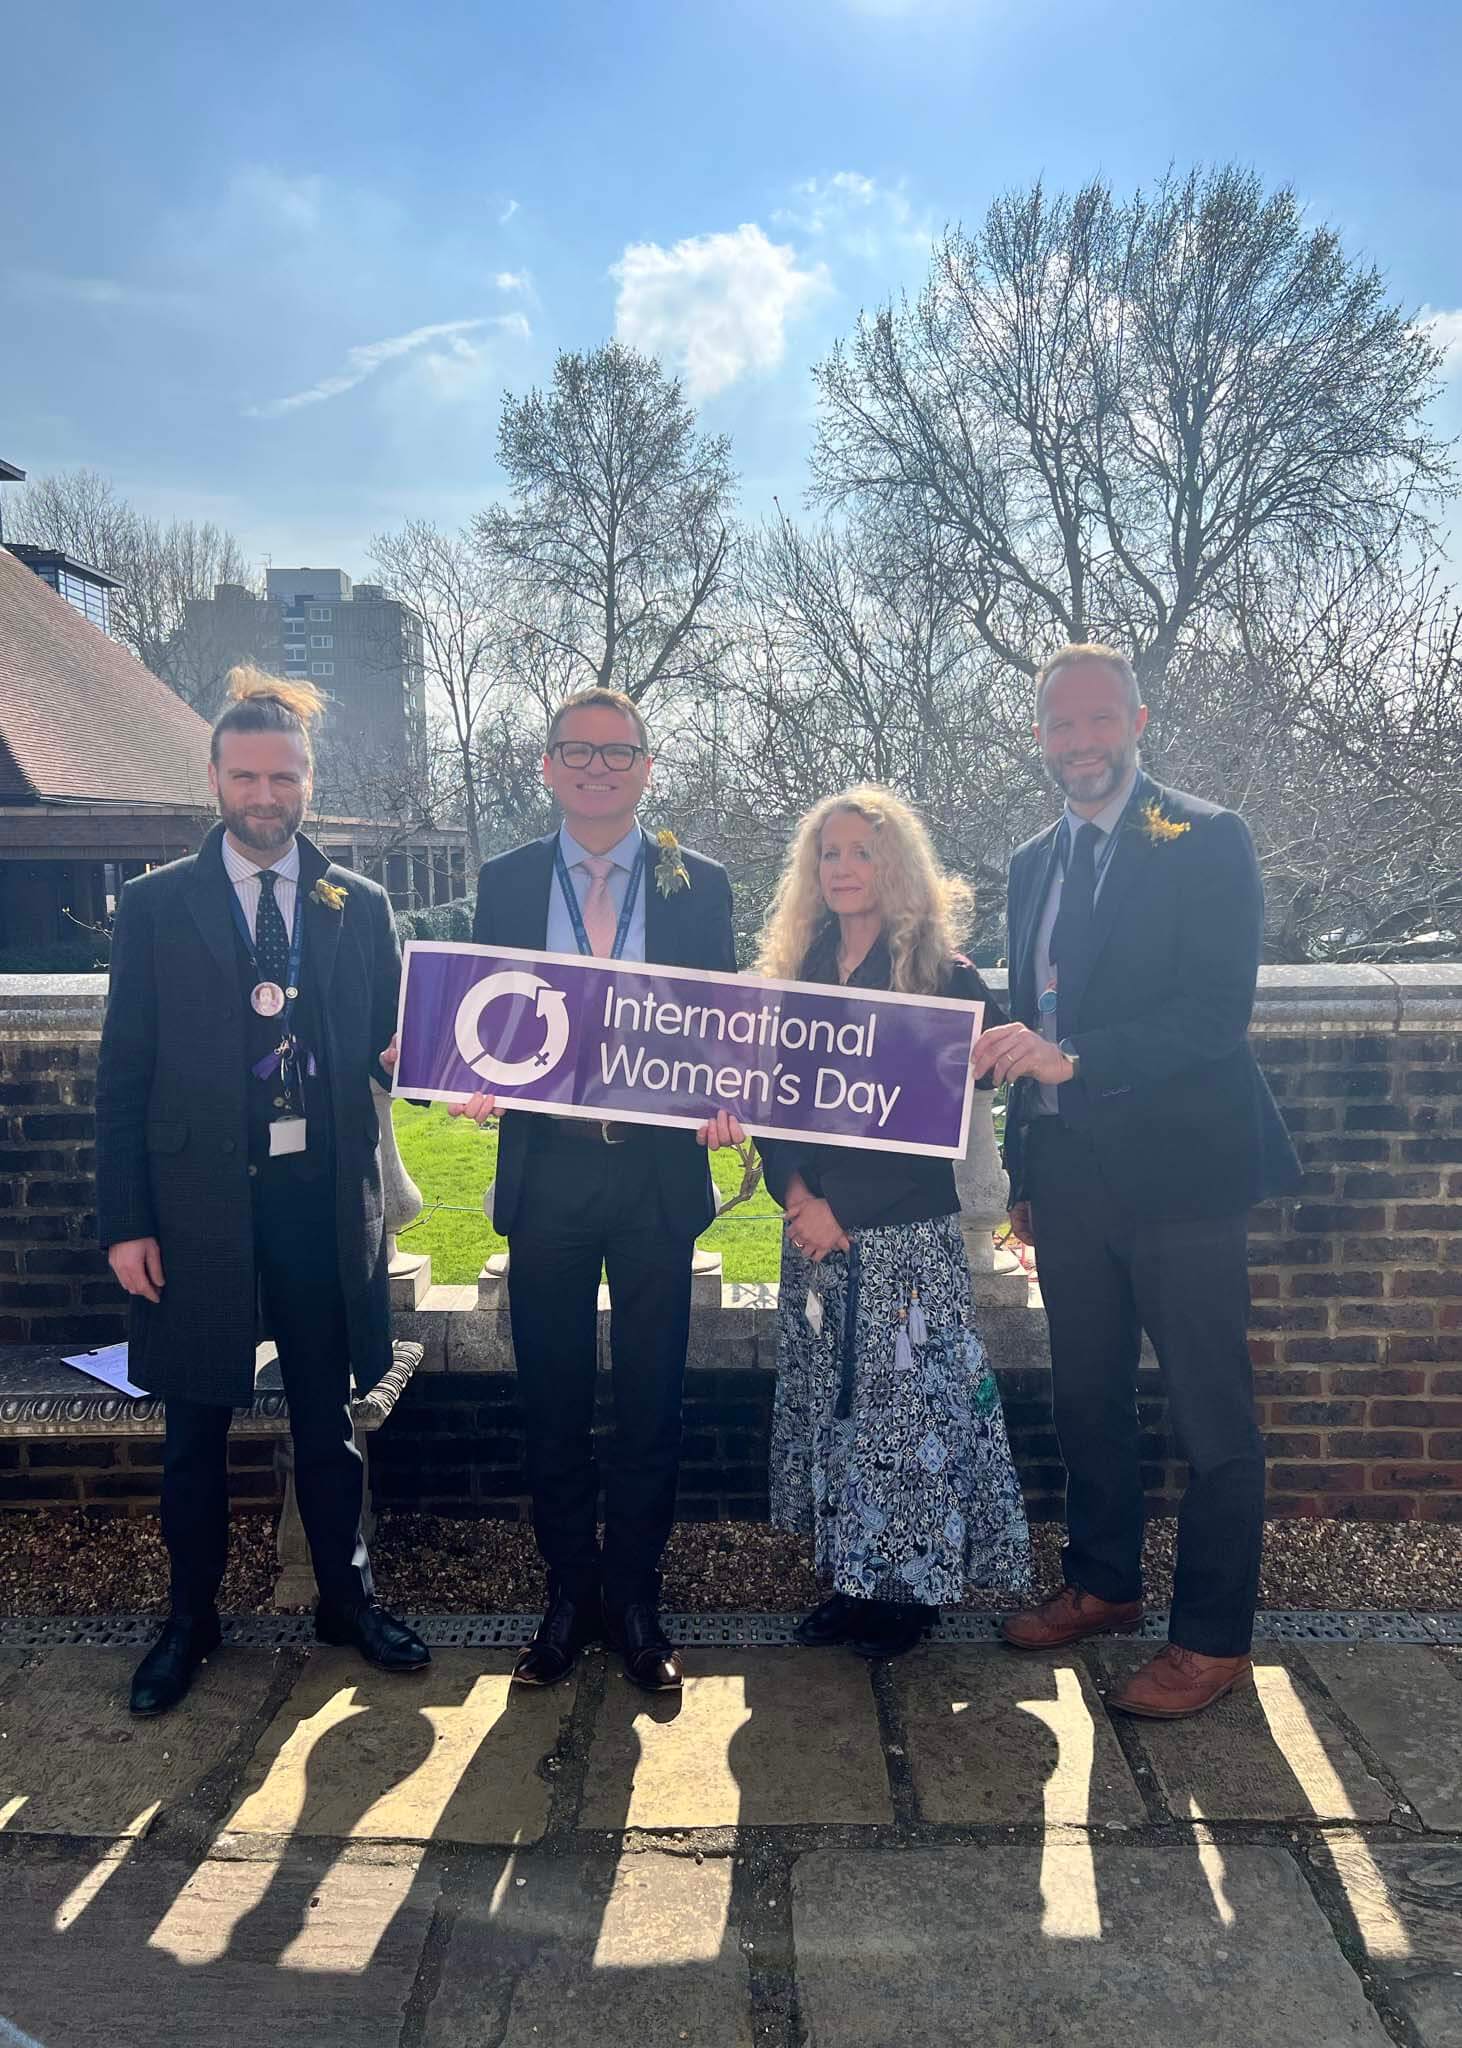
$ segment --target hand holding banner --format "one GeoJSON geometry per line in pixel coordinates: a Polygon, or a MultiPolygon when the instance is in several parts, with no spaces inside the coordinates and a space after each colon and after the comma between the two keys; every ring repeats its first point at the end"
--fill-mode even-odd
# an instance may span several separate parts
{"type": "Polygon", "coordinates": [[[971,1048],[982,1024],[983,1005],[959,1000],[768,980],[609,959],[415,940],[405,947],[394,1092],[453,1103],[486,1091],[514,1109],[694,1129],[725,1108],[753,1135],[805,1137],[821,1142],[960,1158],[968,1135],[971,1048]]]}

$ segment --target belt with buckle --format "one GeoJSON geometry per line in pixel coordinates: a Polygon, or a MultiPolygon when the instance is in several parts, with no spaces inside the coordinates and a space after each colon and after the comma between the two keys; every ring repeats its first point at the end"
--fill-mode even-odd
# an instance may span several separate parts
{"type": "Polygon", "coordinates": [[[584,1142],[601,1142],[607,1145],[623,1143],[628,1137],[630,1127],[619,1123],[581,1118],[574,1118],[551,1115],[547,1121],[560,1133],[584,1142]]]}

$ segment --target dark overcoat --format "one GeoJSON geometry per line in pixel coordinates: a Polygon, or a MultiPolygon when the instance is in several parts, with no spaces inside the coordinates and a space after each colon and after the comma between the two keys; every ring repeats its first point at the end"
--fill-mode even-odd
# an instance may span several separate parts
{"type": "MultiPolygon", "coordinates": [[[[664,895],[653,879],[661,852],[654,837],[642,829],[645,846],[645,947],[647,962],[724,973],[737,972],[731,889],[725,867],[685,848],[679,849],[689,880],[689,887],[664,895]]],[[[557,831],[489,860],[480,870],[473,937],[476,944],[541,951],[545,946],[557,831]]],[[[691,1130],[651,1129],[641,1140],[653,1156],[664,1219],[670,1229],[694,1237],[714,1220],[715,1202],[707,1153],[691,1130]]],[[[506,1235],[516,1224],[530,1140],[528,1114],[507,1112],[501,1122],[493,1214],[494,1227],[506,1235]]]]}
{"type": "MultiPolygon", "coordinates": [[[[1298,1159],[1248,1039],[1265,920],[1262,885],[1250,833],[1239,815],[1143,776],[1129,805],[1096,902],[1093,952],[1084,985],[1062,993],[1077,1015],[1070,1041],[1080,1060],[1079,1078],[1061,1087],[1062,1113],[1087,1129],[1109,1183],[1136,1215],[1184,1218],[1238,1214],[1267,1196],[1295,1190],[1301,1181],[1298,1159]]],[[[1034,1029],[1040,1029],[1034,959],[1039,925],[1056,869],[1060,820],[1016,851],[1010,868],[1008,914],[1011,1015],[1034,1029]]],[[[1006,1158],[1013,1202],[1025,1197],[1024,1139],[1035,1083],[1016,1082],[1007,1120],[1006,1158]]]]}
{"type": "MultiPolygon", "coordinates": [[[[102,1246],[151,1235],[159,1241],[165,1280],[158,1305],[134,1295],[129,1306],[129,1374],[147,1392],[210,1403],[244,1405],[253,1397],[257,1302],[246,1120],[246,1018],[220,823],[195,854],[128,882],[122,891],[113,937],[110,990],[99,1061],[96,1114],[98,1223],[102,1246]]],[[[380,885],[328,862],[301,834],[299,887],[303,896],[304,969],[319,996],[335,1130],[336,1242],[318,1247],[323,1271],[335,1260],[347,1308],[351,1362],[358,1389],[372,1387],[390,1365],[390,1316],[377,1118],[370,1085],[395,1026],[401,957],[388,897],[380,885]],[[311,894],[321,879],[346,891],[337,910],[311,894]]]]}

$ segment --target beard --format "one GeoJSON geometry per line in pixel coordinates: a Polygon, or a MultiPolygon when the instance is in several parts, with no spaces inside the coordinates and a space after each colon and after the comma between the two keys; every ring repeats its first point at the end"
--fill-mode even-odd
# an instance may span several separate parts
{"type": "Polygon", "coordinates": [[[220,815],[228,831],[239,844],[258,854],[273,854],[287,847],[302,823],[305,804],[277,806],[271,816],[250,815],[246,810],[231,808],[220,796],[219,803],[220,815]]]}
{"type": "Polygon", "coordinates": [[[1047,756],[1047,768],[1054,782],[1073,802],[1102,804],[1113,797],[1136,768],[1137,750],[1134,744],[1119,749],[1102,751],[1099,765],[1085,767],[1079,771],[1058,760],[1047,756]]]}

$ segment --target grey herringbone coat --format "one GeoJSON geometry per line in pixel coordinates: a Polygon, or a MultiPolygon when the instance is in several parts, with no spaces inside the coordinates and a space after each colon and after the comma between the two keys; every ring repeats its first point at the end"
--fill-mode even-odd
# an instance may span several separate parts
{"type": "MultiPolygon", "coordinates": [[[[131,1299],[128,1372],[136,1383],[156,1395],[240,1406],[253,1398],[256,1292],[246,1125],[246,1027],[220,824],[193,855],[125,884],[113,938],[110,994],[100,1053],[96,1112],[98,1222],[102,1246],[148,1235],[159,1239],[165,1278],[160,1304],[131,1299]]],[[[337,1260],[347,1309],[352,1364],[358,1388],[372,1387],[390,1364],[390,1319],[377,1123],[370,1084],[395,1025],[401,956],[388,898],[380,885],[330,864],[317,847],[299,837],[307,969],[314,977],[324,1021],[336,1145],[336,1242],[319,1246],[322,1269],[337,1260]],[[322,877],[348,892],[338,912],[312,899],[309,892],[322,877]]]]}

